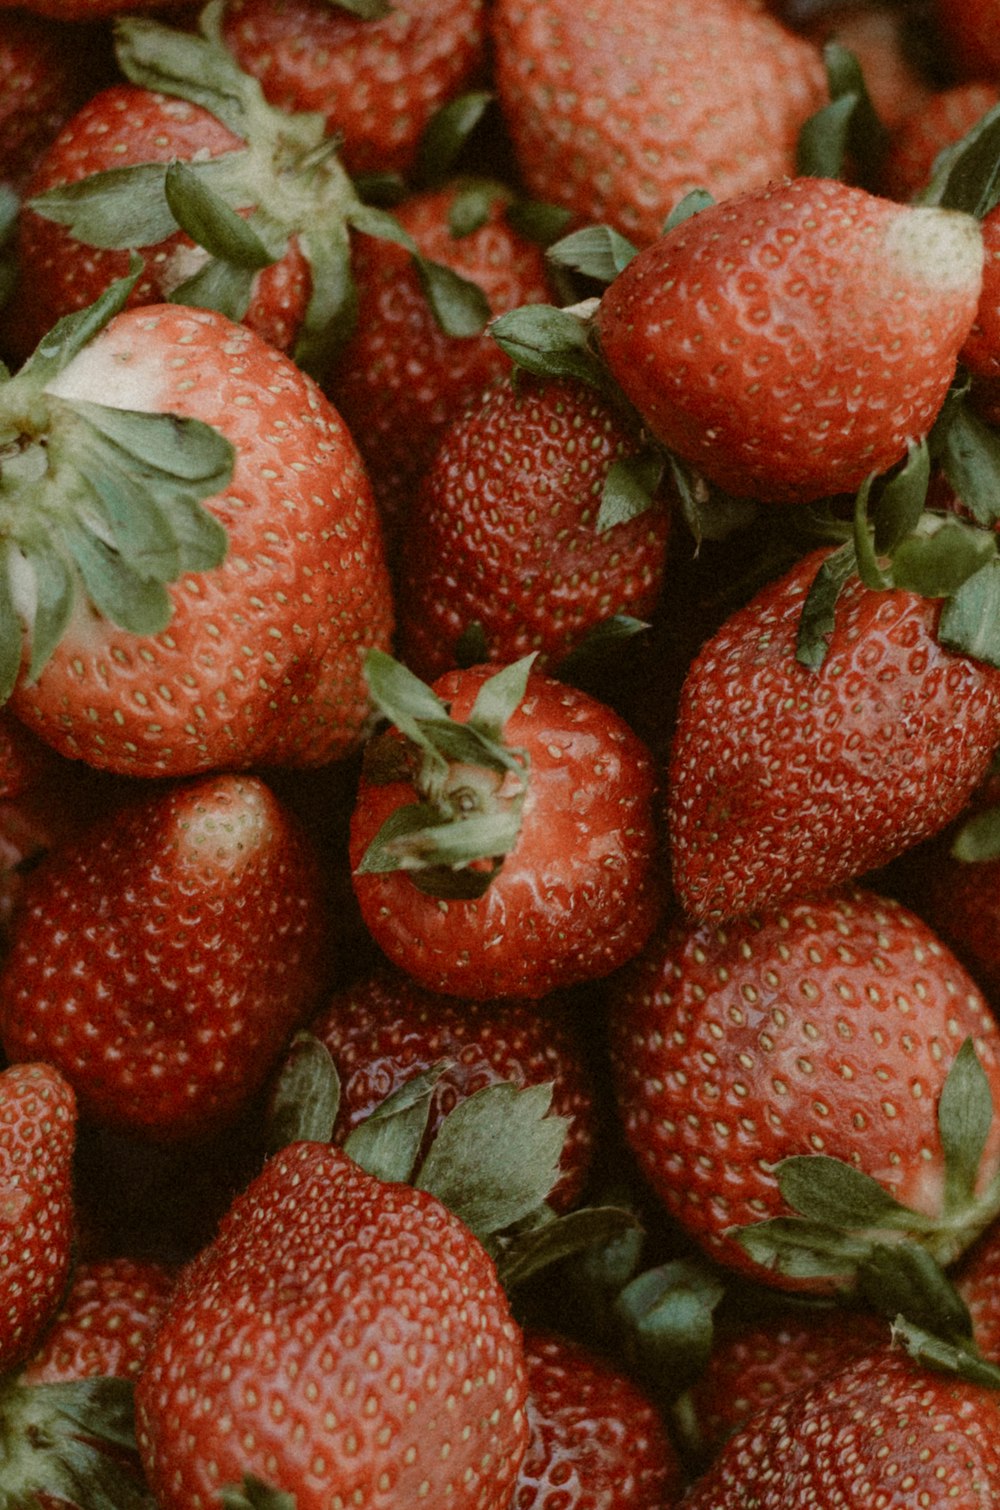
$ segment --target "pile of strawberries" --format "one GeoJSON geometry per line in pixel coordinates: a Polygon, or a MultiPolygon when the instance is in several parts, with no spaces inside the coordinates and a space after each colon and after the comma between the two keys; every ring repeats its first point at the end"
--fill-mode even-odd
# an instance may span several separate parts
{"type": "Polygon", "coordinates": [[[0,1],[0,1506],[31,1510],[814,1510],[993,1505],[1000,1482],[1000,8],[996,0],[212,0],[203,8],[99,0],[0,1]]]}

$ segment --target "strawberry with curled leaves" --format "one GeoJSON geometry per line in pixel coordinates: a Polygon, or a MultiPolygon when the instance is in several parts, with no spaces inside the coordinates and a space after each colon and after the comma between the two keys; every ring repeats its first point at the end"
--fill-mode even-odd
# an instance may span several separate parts
{"type": "Polygon", "coordinates": [[[540,673],[530,674],[531,656],[498,670],[485,665],[445,674],[431,688],[376,651],[366,658],[374,700],[394,726],[370,742],[351,825],[350,850],[356,896],[369,931],[391,961],[432,990],[479,999],[498,997],[538,999],[555,990],[607,975],[638,952],[656,920],[661,892],[651,756],[641,740],[615,712],[593,698],[540,673]]]}

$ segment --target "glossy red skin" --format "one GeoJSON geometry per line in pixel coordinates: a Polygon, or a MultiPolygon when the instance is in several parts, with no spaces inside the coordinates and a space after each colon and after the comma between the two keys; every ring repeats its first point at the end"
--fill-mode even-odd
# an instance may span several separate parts
{"type": "Polygon", "coordinates": [[[612,372],[655,436],[728,493],[788,504],[855,491],[870,473],[883,471],[905,456],[910,440],[926,435],[944,400],[979,302],[982,261],[972,220],[941,222],[958,231],[964,255],[928,256],[918,271],[916,254],[899,252],[916,211],[834,180],[799,177],[711,207],[679,224],[637,255],[608,287],[594,318],[597,335],[612,372]]]}
{"type": "Polygon", "coordinates": [[[329,1004],[309,1023],[309,1030],[330,1050],[341,1080],[341,1096],[334,1140],[338,1144],[386,1098],[412,1077],[446,1061],[448,1065],[436,1083],[430,1105],[427,1142],[431,1141],[445,1115],[459,1102],[487,1086],[506,1080],[519,1086],[552,1083],[552,1113],[567,1119],[566,1137],[560,1157],[561,1176],[546,1200],[557,1211],[567,1210],[578,1201],[587,1178],[597,1135],[597,1117],[593,1087],[568,1010],[554,1003],[533,1003],[464,1001],[423,990],[401,972],[381,968],[335,994],[329,1004]]]}
{"type": "MultiPolygon", "coordinates": [[[[359,874],[356,867],[388,815],[416,799],[415,788],[403,779],[377,785],[363,774],[351,825],[350,854],[356,895],[368,930],[388,958],[428,989],[479,1000],[501,997],[539,999],[558,989],[610,974],[641,948],[656,921],[660,897],[652,762],[645,746],[618,715],[582,692],[538,674],[529,679],[526,696],[504,726],[505,743],[529,753],[530,777],[519,838],[484,895],[474,900],[443,900],[420,892],[403,871],[359,874]]],[[[448,674],[433,685],[458,722],[468,717],[478,688],[496,668],[486,666],[448,674]]]]}
{"type": "Polygon", "coordinates": [[[60,1302],[69,1275],[73,1224],[72,1165],[76,1136],[76,1103],[72,1088],[54,1067],[40,1063],[14,1065],[0,1073],[0,1263],[4,1276],[4,1303],[0,1313],[0,1369],[9,1370],[31,1353],[60,1302]]]}
{"type": "Polygon", "coordinates": [[[421,136],[431,116],[451,98],[473,86],[485,62],[485,9],[483,0],[395,0],[385,17],[365,21],[324,0],[227,0],[223,21],[224,40],[242,67],[260,80],[267,100],[287,111],[315,111],[326,117],[330,131],[343,136],[341,158],[350,175],[374,172],[406,173],[412,168],[421,136]]]}
{"type": "Polygon", "coordinates": [[[722,200],[795,171],[795,139],[804,120],[829,100],[819,49],[744,0],[639,0],[624,7],[618,0],[599,0],[583,9],[573,0],[498,0],[493,12],[496,86],[525,182],[535,198],[565,206],[583,223],[608,223],[640,245],[656,239],[675,204],[698,187],[722,200]]]}
{"type": "Polygon", "coordinates": [[[329,1144],[298,1143],[273,1158],[229,1211],[214,1242],[188,1268],[171,1309],[156,1336],[136,1391],[139,1448],[151,1487],[162,1510],[183,1510],[248,1472],[295,1496],[298,1510],[329,1510],[339,1492],[344,1504],[445,1505],[461,1510],[506,1510],[528,1433],[524,1410],[527,1383],[521,1339],[489,1257],[465,1227],[427,1192],[374,1180],[329,1144]]]}
{"type": "Polygon", "coordinates": [[[316,386],[291,361],[245,328],[213,312],[163,305],[123,312],[60,374],[60,392],[82,397],[196,417],[220,430],[237,449],[231,486],[205,502],[229,533],[229,555],[218,569],[184,576],[169,589],[175,612],[165,632],[148,637],[133,636],[88,613],[79,616],[34,685],[19,684],[10,705],[32,729],[63,754],[120,774],[150,777],[254,766],[320,766],[354,752],[363,737],[371,709],[361,661],[366,647],[389,648],[394,610],[375,504],[357,449],[342,420],[316,386]]]}
{"type": "Polygon", "coordinates": [[[935,159],[939,153],[965,135],[987,111],[1000,102],[1000,90],[995,83],[973,79],[933,93],[902,120],[894,132],[882,173],[884,190],[889,196],[907,202],[928,184],[935,159]]]}
{"type": "Polygon", "coordinates": [[[88,29],[61,25],[19,10],[5,15],[0,34],[0,181],[20,192],[41,156],[64,123],[97,85],[102,57],[96,33],[88,29]]]}
{"type": "Polygon", "coordinates": [[[680,1502],[684,1510],[741,1510],[752,1503],[756,1510],[872,1510],[912,1510],[913,1506],[954,1504],[965,1510],[990,1510],[1000,1485],[1000,1394],[916,1364],[901,1350],[885,1348],[871,1353],[793,1395],[776,1408],[765,1408],[725,1445],[717,1459],[680,1502]]]}
{"type": "MultiPolygon", "coordinates": [[[[510,371],[510,360],[488,333],[461,338],[446,335],[437,324],[406,250],[388,241],[357,234],[354,239],[352,265],[358,293],[357,327],[323,383],[353,433],[370,474],[391,541],[395,539],[405,521],[413,489],[433,456],[442,427],[498,375],[510,371]]],[[[494,316],[524,304],[553,301],[542,249],[512,228],[504,216],[509,197],[501,191],[491,200],[488,218],[480,228],[456,239],[450,232],[447,216],[458,191],[455,185],[415,194],[393,211],[424,256],[449,267],[482,289],[494,316]]]]}
{"type": "MultiPolygon", "coordinates": [[[[789,1214],[772,1168],[784,1156],[822,1153],[855,1164],[890,1190],[904,1204],[935,1217],[942,1211],[943,1157],[936,1117],[938,1097],[955,1054],[968,1035],[975,1043],[996,1103],[1000,1105],[1000,1028],[970,976],[924,923],[898,903],[868,892],[854,891],[815,901],[797,901],[755,918],[713,927],[676,926],[657,939],[615,987],[611,1044],[617,1098],[627,1137],[646,1177],[668,1209],[714,1258],[777,1289],[835,1290],[838,1280],[802,1279],[757,1265],[728,1229],[789,1214]]],[[[981,1168],[982,1188],[1000,1167],[1000,1123],[994,1123],[981,1168]]]]}
{"type": "Polygon", "coordinates": [[[144,789],[134,804],[104,818],[81,838],[58,848],[33,872],[11,931],[11,944],[0,981],[0,1035],[9,1060],[44,1059],[59,1066],[78,1093],[82,1115],[99,1124],[168,1143],[213,1134],[232,1122],[259,1088],[292,1030],[311,1014],[326,985],[326,915],[318,863],[306,839],[259,778],[222,774],[165,789],[144,789]]]}
{"type": "Polygon", "coordinates": [[[176,1285],[176,1272],[161,1263],[124,1257],[78,1264],[61,1305],[39,1346],[19,1375],[20,1382],[27,1385],[67,1382],[90,1377],[137,1377],[154,1333],[176,1285]]]}
{"type": "Polygon", "coordinates": [[[576,1342],[553,1333],[529,1329],[524,1336],[528,1375],[527,1415],[531,1436],[509,1510],[630,1510],[668,1510],[679,1493],[682,1481],[679,1461],[662,1417],[648,1396],[618,1365],[576,1342]]]}
{"type": "Polygon", "coordinates": [[[638,454],[641,440],[590,387],[560,380],[538,383],[522,373],[517,382],[501,380],[447,426],[416,494],[404,536],[397,575],[399,638],[403,659],[428,681],[456,664],[456,647],[468,625],[481,625],[491,661],[503,664],[535,650],[537,670],[560,662],[600,623],[616,613],[646,620],[653,614],[663,579],[671,516],[665,487],[646,513],[599,533],[596,524],[604,481],[613,462],[638,454]]]}
{"type": "Polygon", "coordinates": [[[795,639],[803,602],[825,553],[815,551],[730,618],[694,659],[683,686],[669,769],[668,804],[674,886],[685,910],[693,917],[720,919],[769,907],[787,896],[824,890],[875,869],[945,826],[959,813],[986,771],[1000,735],[1000,673],[984,663],[945,651],[935,639],[941,602],[898,590],[875,592],[853,578],[839,598],[829,652],[818,672],[795,660],[795,639]]]}
{"type": "MultiPolygon", "coordinates": [[[[128,84],[115,84],[93,96],[68,122],[45,153],[25,189],[25,198],[79,181],[95,173],[150,162],[190,161],[197,155],[216,157],[245,147],[243,140],[203,107],[128,84]]],[[[128,273],[130,252],[97,249],[76,241],[69,230],[27,208],[19,218],[17,256],[21,283],[6,322],[8,341],[18,358],[25,359],[58,318],[89,305],[115,279],[128,273]]],[[[292,242],[284,256],[259,274],[244,322],[271,345],[282,350],[290,350],[302,321],[311,290],[310,270],[296,242],[292,242]]],[[[184,255],[194,245],[187,235],[179,231],[162,243],[138,248],[145,267],[129,297],[129,306],[158,304],[197,266],[184,255]]]]}

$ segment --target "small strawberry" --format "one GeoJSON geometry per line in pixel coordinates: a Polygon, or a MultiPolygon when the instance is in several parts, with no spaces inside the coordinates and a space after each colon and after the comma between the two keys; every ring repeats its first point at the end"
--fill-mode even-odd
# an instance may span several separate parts
{"type": "Polygon", "coordinates": [[[803,121],[828,100],[819,50],[746,0],[639,0],[624,8],[614,0],[601,0],[583,10],[571,0],[499,0],[493,11],[496,86],[523,177],[534,197],[567,207],[579,221],[605,221],[640,243],[654,240],[674,205],[689,191],[700,188],[724,199],[794,171],[796,136],[803,121]]]}
{"type": "Polygon", "coordinates": [[[289,1034],[314,1009],[325,982],[325,912],[316,860],[305,838],[259,778],[223,775],[138,794],[131,804],[108,815],[78,840],[61,846],[39,865],[27,884],[0,982],[0,1037],[10,1060],[42,1058],[60,1067],[77,1091],[83,1113],[92,1121],[168,1142],[204,1136],[231,1122],[261,1084],[289,1034]]]}
{"type": "Polygon", "coordinates": [[[875,1505],[890,1507],[961,1505],[964,1510],[988,1510],[1000,1489],[1000,1395],[997,1391],[922,1367],[900,1351],[885,1346],[868,1354],[755,1414],[681,1500],[682,1510],[737,1510],[752,1504],[756,1510],[788,1510],[792,1506],[821,1510],[869,1510],[875,1505]]]}
{"type": "Polygon", "coordinates": [[[383,967],[340,991],[309,1024],[309,1032],[328,1048],[341,1080],[341,1094],[334,1138],[340,1144],[388,1096],[418,1075],[445,1064],[433,1087],[426,1137],[432,1139],[448,1111],[483,1087],[502,1081],[522,1086],[552,1083],[552,1111],[568,1120],[561,1158],[562,1176],[548,1198],[554,1210],[565,1210],[576,1202],[586,1181],[597,1135],[594,1092],[567,1004],[461,1001],[424,990],[402,973],[383,967]]]}
{"type": "Polygon", "coordinates": [[[587,1510],[591,1505],[606,1510],[666,1510],[681,1490],[681,1467],[661,1415],[642,1389],[611,1360],[593,1352],[589,1347],[551,1332],[528,1329],[524,1340],[528,1377],[527,1416],[530,1434],[510,1510],[546,1510],[557,1505],[563,1510],[587,1510]]]}
{"type": "Polygon", "coordinates": [[[67,320],[15,377],[0,385],[0,469],[9,553],[0,585],[4,632],[0,690],[24,722],[63,754],[125,775],[176,775],[257,764],[322,765],[357,748],[370,711],[361,658],[365,645],[386,646],[393,610],[374,501],[356,449],[340,417],[292,361],[219,314],[169,305],[124,311],[89,339],[127,295],[127,279],[95,307],[67,320]],[[27,627],[31,651],[22,664],[18,619],[27,627]]]}
{"type": "Polygon", "coordinates": [[[139,1445],[149,1482],[161,1510],[180,1510],[216,1499],[222,1486],[238,1485],[248,1473],[293,1497],[298,1510],[330,1510],[331,1505],[449,1505],[455,1510],[507,1510],[527,1440],[525,1367],[521,1339],[487,1253],[465,1225],[430,1192],[376,1179],[335,1147],[300,1141],[273,1157],[229,1211],[214,1242],[189,1266],[150,1350],[136,1393],[139,1445]]]}
{"type": "Polygon", "coordinates": [[[648,619],[659,597],[670,525],[669,497],[654,460],[651,478],[643,479],[642,439],[603,397],[581,382],[536,379],[518,373],[517,381],[501,380],[447,426],[414,500],[397,567],[399,634],[403,659],[422,677],[433,678],[458,663],[463,635],[474,625],[480,629],[487,659],[503,663],[535,651],[537,668],[558,664],[613,615],[648,619]]]}
{"type": "Polygon", "coordinates": [[[475,999],[510,997],[538,999],[558,989],[609,974],[637,952],[652,928],[659,906],[657,841],[653,817],[653,771],[648,751],[624,720],[599,701],[536,672],[529,680],[530,657],[497,671],[485,665],[445,675],[430,689],[387,657],[371,654],[367,661],[374,700],[395,726],[369,743],[351,830],[350,849],[356,895],[371,935],[390,959],[428,989],[475,999]]]}
{"type": "Polygon", "coordinates": [[[4,1373],[31,1353],[60,1302],[69,1274],[73,1219],[72,1166],[76,1127],[76,1105],[72,1089],[55,1068],[45,1063],[15,1065],[0,1072],[0,1347],[0,1368],[4,1373]]]}
{"type": "Polygon", "coordinates": [[[837,565],[830,550],[813,552],[730,617],[693,660],[684,683],[671,755],[668,800],[673,882],[684,908],[695,918],[722,918],[767,907],[786,895],[832,887],[881,865],[955,818],[986,771],[1000,735],[1000,676],[995,668],[940,645],[941,601],[898,589],[877,591],[852,575],[838,597],[818,670],[796,658],[803,605],[823,573],[837,565]]]}
{"type": "Polygon", "coordinates": [[[96,87],[102,72],[102,55],[97,31],[55,23],[29,13],[16,10],[4,15],[0,39],[0,182],[21,191],[38,160],[67,119],[96,87]]]}
{"type": "Polygon", "coordinates": [[[177,1273],[159,1263],[125,1257],[80,1263],[75,1270],[59,1310],[19,1376],[22,1385],[50,1384],[94,1377],[134,1378],[140,1371],[154,1333],[176,1285],[177,1273]]]}
{"type": "Polygon", "coordinates": [[[434,112],[477,79],[485,62],[485,9],[483,0],[382,0],[342,5],[324,0],[226,0],[222,34],[241,67],[261,81],[266,99],[287,112],[312,111],[325,116],[328,131],[342,136],[341,160],[351,174],[390,172],[407,173],[413,165],[421,135],[434,112]]]}
{"type": "Polygon", "coordinates": [[[862,891],[797,903],[719,928],[675,926],[650,946],[616,990],[612,1027],[617,1096],[625,1130],[641,1168],[672,1214],[715,1258],[778,1288],[817,1290],[852,1286],[876,1249],[907,1241],[923,1244],[946,1265],[990,1223],[1000,1196],[1000,1119],[993,1118],[991,1103],[1000,1105],[1000,1029],[972,980],[926,925],[897,903],[862,891]]]}
{"type": "Polygon", "coordinates": [[[910,442],[927,434],[944,401],[976,312],[982,279],[982,238],[975,218],[958,212],[899,205],[833,179],[797,178],[715,205],[685,219],[632,259],[607,288],[594,315],[596,334],[611,371],[656,438],[725,491],[791,503],[856,490],[871,473],[884,471],[905,456],[910,442]]]}

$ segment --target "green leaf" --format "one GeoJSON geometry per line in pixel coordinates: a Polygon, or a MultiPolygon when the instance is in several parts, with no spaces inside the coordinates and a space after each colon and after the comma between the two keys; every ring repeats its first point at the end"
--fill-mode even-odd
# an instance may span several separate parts
{"type": "Polygon", "coordinates": [[[1000,104],[987,112],[960,140],[944,150],[937,158],[930,183],[919,197],[921,204],[962,211],[983,219],[996,204],[1000,195],[1000,104]]]}
{"type": "Polygon", "coordinates": [[[571,212],[559,206],[544,202],[519,199],[515,199],[507,207],[505,217],[512,228],[531,242],[544,247],[550,246],[565,232],[572,219],[571,212]]]}
{"type": "Polygon", "coordinates": [[[865,586],[875,590],[884,589],[890,585],[890,576],[879,564],[868,519],[868,502],[876,474],[871,474],[862,484],[856,496],[854,515],[854,543],[857,574],[865,586]]]}
{"type": "Polygon", "coordinates": [[[457,1104],[444,1120],[416,1177],[415,1185],[436,1195],[482,1240],[513,1225],[544,1203],[560,1175],[560,1159],[568,1125],[565,1118],[550,1114],[552,1088],[550,1084],[519,1087],[505,1082],[488,1086],[457,1104]]]}
{"type": "Polygon", "coordinates": [[[849,540],[825,557],[807,594],[798,625],[796,644],[796,660],[813,671],[819,670],[827,655],[829,637],[834,631],[836,604],[844,587],[858,569],[854,540],[849,540]]]}
{"type": "Polygon", "coordinates": [[[409,739],[442,765],[447,764],[423,731],[423,721],[437,721],[448,715],[447,707],[431,688],[401,663],[384,651],[372,649],[365,654],[364,670],[370,696],[378,711],[393,724],[409,739]]]}
{"type": "Polygon", "coordinates": [[[559,680],[572,684],[586,677],[592,670],[603,665],[637,637],[651,628],[648,622],[626,615],[612,615],[595,624],[588,630],[581,641],[559,661],[554,673],[559,680]]]}
{"type": "Polygon", "coordinates": [[[482,735],[488,742],[502,743],[505,727],[509,719],[524,700],[529,677],[538,653],[533,652],[501,668],[486,679],[480,686],[467,720],[467,725],[482,735]]]}
{"type": "Polygon", "coordinates": [[[825,1222],[814,1222],[802,1217],[778,1217],[734,1229],[732,1234],[750,1258],[764,1267],[794,1280],[848,1279],[856,1273],[858,1264],[867,1258],[871,1248],[871,1239],[835,1229],[825,1222]]]}
{"type": "Polygon", "coordinates": [[[311,276],[311,296],[295,346],[295,361],[319,382],[326,378],[337,355],[355,328],[357,316],[357,293],[352,274],[350,242],[347,225],[327,227],[322,235],[300,234],[299,245],[310,266],[311,276]]]}
{"type": "Polygon", "coordinates": [[[664,224],[664,233],[669,232],[688,219],[701,212],[714,206],[716,202],[713,196],[706,190],[698,188],[686,194],[674,207],[669,214],[664,224]]]}
{"type": "Polygon", "coordinates": [[[557,265],[565,267],[606,284],[611,283],[637,253],[636,247],[623,236],[611,227],[600,225],[583,228],[569,234],[548,248],[547,257],[557,265]]]}
{"type": "Polygon", "coordinates": [[[124,250],[157,245],[176,232],[178,225],[165,195],[166,164],[153,162],[106,170],[68,184],[49,189],[29,200],[30,208],[44,218],[66,227],[76,240],[94,247],[109,250],[124,250]]]}
{"type": "Polygon", "coordinates": [[[182,161],[176,160],[168,165],[164,177],[164,194],[177,224],[197,243],[213,256],[242,269],[257,271],[272,264],[277,258],[262,241],[250,223],[207,185],[194,169],[182,161]]]}
{"type": "Polygon", "coordinates": [[[432,1098],[436,1084],[447,1068],[447,1063],[443,1061],[425,1072],[414,1076],[389,1096],[361,1123],[354,1128],[345,1141],[344,1150],[357,1164],[378,1179],[388,1182],[410,1182],[427,1129],[432,1098]]]}
{"type": "Polygon", "coordinates": [[[23,627],[15,606],[10,579],[10,555],[12,547],[8,545],[0,564],[0,704],[6,703],[14,689],[21,668],[24,634],[23,627]]]}
{"type": "Polygon", "coordinates": [[[904,1346],[908,1354],[923,1366],[958,1376],[972,1383],[988,1389],[1000,1389],[1000,1367],[983,1358],[973,1346],[946,1341],[903,1316],[898,1316],[893,1323],[893,1338],[904,1346]]]}
{"type": "Polygon", "coordinates": [[[114,280],[90,306],[61,318],[42,339],[12,382],[21,385],[41,386],[53,380],[86,345],[124,308],[142,270],[142,261],[134,255],[130,260],[130,272],[121,279],[114,280]]]}
{"type": "Polygon", "coordinates": [[[297,1141],[331,1142],[340,1103],[340,1081],[334,1061],[326,1045],[312,1034],[302,1031],[294,1037],[274,1084],[268,1110],[266,1133],[266,1152],[272,1154],[297,1141]]]}
{"type": "Polygon", "coordinates": [[[391,14],[393,7],[392,0],[327,0],[336,9],[341,9],[361,20],[370,21],[381,19],[391,14]]]}
{"type": "Polygon", "coordinates": [[[704,477],[670,452],[667,458],[683,516],[698,548],[704,540],[721,541],[752,523],[758,513],[758,506],[753,499],[732,498],[708,483],[704,477]]]}
{"type": "Polygon", "coordinates": [[[457,338],[471,338],[482,334],[486,327],[491,313],[486,295],[479,285],[462,277],[446,265],[418,257],[414,262],[426,298],[438,325],[445,334],[457,338]]]}
{"type": "Polygon", "coordinates": [[[405,870],[413,883],[430,894],[473,899],[483,894],[500,867],[500,860],[513,848],[520,831],[521,805],[516,799],[500,810],[455,818],[428,804],[415,804],[396,809],[383,823],[357,866],[357,874],[382,873],[405,870]],[[494,860],[489,869],[471,869],[476,861],[494,860]],[[462,873],[446,880],[436,874],[440,869],[462,873]]]}
{"type": "Polygon", "coordinates": [[[553,306],[540,304],[521,307],[497,317],[489,325],[490,333],[515,364],[536,375],[580,380],[602,391],[608,387],[608,376],[600,359],[590,347],[587,325],[575,314],[553,306]]]}
{"type": "Polygon", "coordinates": [[[951,1066],[939,1099],[938,1124],[945,1157],[945,1182],[944,1205],[946,1213],[960,1212],[974,1202],[983,1153],[993,1120],[994,1108],[988,1079],[978,1058],[972,1037],[965,1039],[951,1066]]]}
{"type": "Polygon", "coordinates": [[[450,236],[457,241],[473,233],[487,223],[496,189],[485,183],[472,183],[465,185],[455,196],[448,211],[448,227],[450,236]]]}
{"type": "Polygon", "coordinates": [[[274,1488],[255,1476],[246,1474],[240,1485],[226,1485],[219,1490],[219,1498],[224,1510],[297,1510],[297,1503],[294,1495],[274,1488]]]}
{"type": "Polygon", "coordinates": [[[184,306],[214,310],[236,323],[243,321],[250,306],[256,271],[211,258],[193,275],[174,287],[168,297],[169,302],[184,306]]]}
{"type": "Polygon", "coordinates": [[[965,393],[957,392],[949,397],[931,433],[932,454],[938,461],[956,495],[979,523],[992,529],[1000,522],[1000,434],[981,420],[968,406],[965,393]]]}
{"type": "Polygon", "coordinates": [[[875,551],[879,554],[891,554],[901,541],[915,529],[924,510],[930,475],[930,455],[926,441],[914,442],[910,441],[905,463],[885,480],[873,514],[875,551]]]}
{"type": "Polygon", "coordinates": [[[800,129],[796,150],[796,171],[798,176],[838,179],[843,176],[852,122],[860,102],[860,95],[852,93],[842,95],[817,111],[805,121],[800,129]]]}
{"type": "Polygon", "coordinates": [[[625,1356],[662,1398],[675,1398],[699,1376],[710,1354],[714,1335],[714,1312],[726,1290],[718,1277],[699,1264],[683,1259],[642,1272],[622,1289],[614,1306],[625,1356]]]}
{"type": "Polygon", "coordinates": [[[858,1268],[858,1294],[874,1309],[891,1320],[901,1314],[941,1337],[953,1340],[972,1337],[972,1322],[967,1306],[938,1262],[927,1249],[913,1242],[902,1241],[897,1243],[875,1243],[858,1268]]]}
{"type": "Polygon", "coordinates": [[[62,638],[71,615],[75,593],[73,579],[67,562],[50,546],[27,552],[27,558],[33,571],[35,586],[35,611],[31,631],[31,657],[25,680],[30,684],[36,681],[62,638]]]}
{"type": "Polygon", "coordinates": [[[650,450],[625,458],[618,458],[609,468],[603,485],[600,507],[596,523],[596,531],[602,534],[619,524],[627,523],[641,516],[654,506],[654,497],[663,480],[664,458],[660,453],[650,450]]]}
{"type": "Polygon", "coordinates": [[[931,598],[952,596],[968,578],[996,557],[996,541],[991,533],[951,516],[941,519],[925,516],[920,529],[896,547],[891,560],[890,573],[893,586],[931,598]]]}
{"type": "Polygon", "coordinates": [[[1000,560],[994,558],[965,581],[943,607],[938,630],[939,641],[944,647],[973,657],[1000,668],[1000,560]]]}
{"type": "Polygon", "coordinates": [[[171,618],[171,602],[165,586],[160,582],[143,578],[130,568],[113,548],[74,521],[66,521],[62,527],[67,546],[82,576],[88,595],[101,614],[119,627],[138,635],[154,635],[166,628],[171,618]]]}
{"type": "Polygon", "coordinates": [[[450,100],[433,114],[424,130],[419,144],[414,176],[421,185],[432,185],[440,182],[453,172],[459,156],[495,97],[491,91],[476,90],[467,92],[450,100]]]}
{"type": "Polygon", "coordinates": [[[204,8],[199,20],[201,34],[167,25],[147,17],[119,16],[114,21],[115,54],[119,66],[130,83],[194,103],[209,111],[239,136],[246,138],[249,120],[262,96],[258,81],[243,71],[217,39],[221,2],[216,0],[204,8]]]}
{"type": "Polygon", "coordinates": [[[812,1221],[843,1230],[903,1225],[909,1227],[917,1220],[916,1214],[900,1204],[878,1181],[850,1164],[826,1154],[792,1155],[776,1165],[776,1175],[782,1196],[800,1215],[812,1221]]]}
{"type": "Polygon", "coordinates": [[[498,1275],[504,1288],[508,1293],[554,1264],[597,1248],[603,1248],[619,1243],[625,1235],[641,1234],[642,1228],[635,1214],[623,1207],[602,1205],[581,1207],[518,1233],[508,1242],[502,1243],[497,1260],[498,1275]]]}
{"type": "Polygon", "coordinates": [[[953,841],[950,852],[953,857],[964,862],[972,863],[990,861],[1000,858],[1000,807],[992,807],[974,815],[961,827],[953,841]]]}

